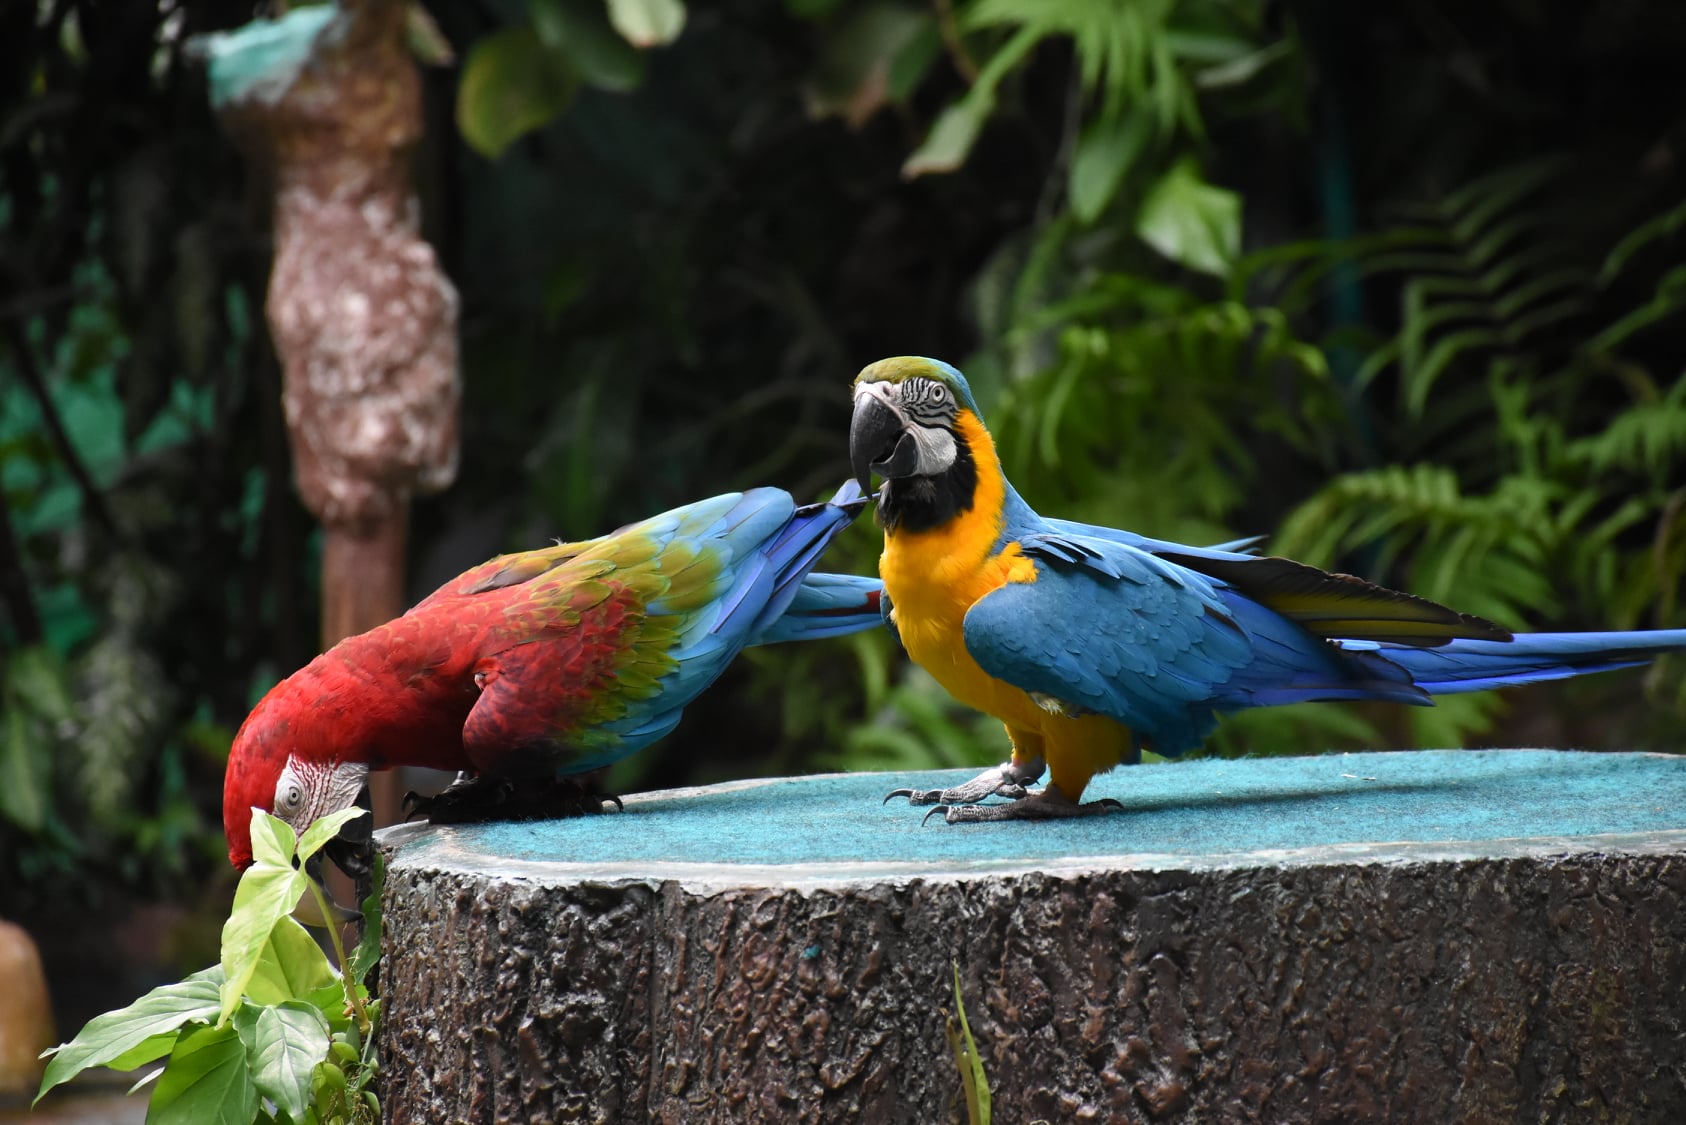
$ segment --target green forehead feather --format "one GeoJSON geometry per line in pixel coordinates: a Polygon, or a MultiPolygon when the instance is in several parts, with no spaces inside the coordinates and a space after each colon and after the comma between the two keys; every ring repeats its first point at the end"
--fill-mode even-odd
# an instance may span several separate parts
{"type": "Polygon", "coordinates": [[[898,384],[915,377],[922,377],[937,380],[953,390],[959,404],[977,415],[978,409],[966,380],[956,368],[942,361],[920,356],[899,356],[879,360],[863,368],[855,380],[856,384],[882,382],[898,384]]]}
{"type": "Polygon", "coordinates": [[[917,375],[946,381],[944,374],[938,365],[926,358],[911,356],[900,356],[879,360],[865,367],[857,377],[856,382],[883,382],[900,383],[917,375]]]}

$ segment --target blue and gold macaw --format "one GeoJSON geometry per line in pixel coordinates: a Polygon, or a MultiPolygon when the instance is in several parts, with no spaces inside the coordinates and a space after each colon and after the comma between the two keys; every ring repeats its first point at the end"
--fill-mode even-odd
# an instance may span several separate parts
{"type": "Polygon", "coordinates": [[[967,382],[955,367],[927,358],[897,357],[866,366],[855,381],[850,447],[853,471],[866,489],[874,472],[884,479],[877,511],[885,532],[882,609],[908,654],[960,701],[1003,720],[1012,745],[1011,760],[954,789],[898,792],[917,804],[938,804],[949,822],[1066,817],[1104,812],[1109,802],[1079,803],[1092,776],[1138,759],[1143,748],[1174,758],[1200,745],[1227,711],[1304,701],[1384,700],[1427,706],[1435,695],[1559,678],[1639,663],[1664,650],[1686,647],[1686,630],[1521,635],[1417,597],[1284,559],[1154,540],[1114,529],[1040,517],[1006,479],[967,382]],[[990,795],[1011,798],[1010,804],[979,804],[990,795]],[[1047,772],[1047,786],[1027,789],[1047,772]]]}

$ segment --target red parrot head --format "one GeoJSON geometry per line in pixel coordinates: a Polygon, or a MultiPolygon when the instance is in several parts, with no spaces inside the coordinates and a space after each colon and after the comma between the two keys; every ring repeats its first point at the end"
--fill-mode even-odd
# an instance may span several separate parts
{"type": "Polygon", "coordinates": [[[233,741],[224,782],[224,822],[231,864],[242,871],[253,862],[251,835],[252,808],[260,808],[282,820],[301,834],[314,820],[354,804],[368,773],[368,764],[353,760],[333,735],[337,725],[326,720],[320,707],[298,697],[289,679],[276,686],[247,717],[233,741]]]}

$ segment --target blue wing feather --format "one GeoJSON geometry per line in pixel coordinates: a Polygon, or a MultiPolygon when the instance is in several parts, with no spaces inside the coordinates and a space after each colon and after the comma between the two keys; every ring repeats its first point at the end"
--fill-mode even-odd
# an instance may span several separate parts
{"type": "Polygon", "coordinates": [[[681,613],[687,619],[670,654],[677,664],[660,680],[661,692],[632,706],[624,717],[601,728],[610,749],[567,764],[569,771],[589,769],[637,751],[673,730],[687,704],[716,680],[742,648],[751,643],[837,635],[878,625],[877,579],[857,579],[850,576],[820,576],[810,586],[804,583],[826,547],[863,507],[859,485],[850,480],[826,503],[797,508],[788,493],[769,487],[711,498],[636,526],[641,533],[657,527],[666,548],[687,547],[696,553],[685,565],[699,565],[705,557],[721,564],[718,595],[700,610],[680,611],[655,598],[647,608],[648,614],[681,613]],[[804,617],[784,624],[787,612],[800,597],[804,617]],[[855,612],[845,612],[844,601],[852,595],[855,612]]]}
{"type": "Polygon", "coordinates": [[[1037,566],[1036,582],[1008,584],[979,600],[965,616],[966,649],[986,672],[1024,690],[1051,696],[1077,709],[1110,715],[1149,741],[1157,752],[1175,756],[1197,746],[1216,726],[1218,712],[1292,701],[1381,698],[1413,703],[1427,702],[1406,671],[1373,653],[1349,652],[1310,635],[1300,626],[1216,580],[1123,540],[1078,534],[1070,526],[1024,534],[1016,541],[1037,566]]]}

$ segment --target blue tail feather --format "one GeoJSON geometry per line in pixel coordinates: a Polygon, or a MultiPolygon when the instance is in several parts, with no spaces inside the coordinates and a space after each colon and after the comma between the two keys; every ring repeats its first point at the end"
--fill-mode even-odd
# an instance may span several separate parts
{"type": "Polygon", "coordinates": [[[1434,695],[1460,693],[1562,678],[1642,664],[1667,651],[1686,649],[1686,629],[1648,631],[1518,634],[1510,641],[1460,639],[1432,649],[1344,640],[1336,643],[1350,653],[1372,653],[1407,670],[1418,687],[1434,695]]]}
{"type": "Polygon", "coordinates": [[[755,644],[772,644],[795,640],[814,640],[860,632],[883,624],[881,605],[882,584],[880,578],[819,572],[808,574],[798,587],[784,614],[766,626],[750,643],[755,644]]]}

